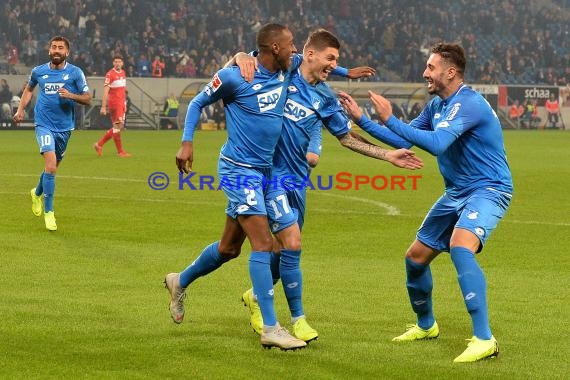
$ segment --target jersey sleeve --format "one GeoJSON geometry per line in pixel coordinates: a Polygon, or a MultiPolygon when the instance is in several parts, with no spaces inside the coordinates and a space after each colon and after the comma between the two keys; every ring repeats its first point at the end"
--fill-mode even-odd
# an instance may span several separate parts
{"type": "Polygon", "coordinates": [[[452,133],[445,127],[436,127],[434,131],[418,129],[405,123],[392,115],[385,123],[388,128],[406,140],[426,151],[436,156],[443,152],[459,137],[452,133]]]}
{"type": "Polygon", "coordinates": [[[244,81],[240,74],[237,67],[233,66],[218,71],[200,93],[193,98],[188,107],[183,131],[182,141],[192,141],[194,132],[199,123],[202,110],[207,106],[221,99],[225,99],[230,98],[244,81]]]}
{"type": "Polygon", "coordinates": [[[397,134],[393,132],[388,128],[377,123],[373,121],[363,114],[356,124],[373,137],[384,143],[389,145],[395,148],[409,148],[413,145],[410,142],[404,139],[397,134]]]}
{"type": "Polygon", "coordinates": [[[320,123],[314,123],[311,127],[309,134],[309,143],[307,151],[308,152],[316,154],[320,156],[322,151],[322,128],[320,123]]]}
{"type": "Polygon", "coordinates": [[[324,125],[331,134],[336,137],[340,137],[350,132],[351,127],[351,123],[341,106],[336,96],[328,86],[323,83],[320,89],[320,93],[322,94],[322,101],[323,103],[317,111],[324,125]]]}
{"type": "Polygon", "coordinates": [[[299,68],[303,60],[303,55],[301,54],[294,54],[291,59],[292,61],[288,71],[292,73],[293,72],[299,68]]]}
{"type": "Polygon", "coordinates": [[[38,83],[37,67],[33,69],[32,69],[28,82],[28,86],[33,89],[38,83]]]}
{"type": "Polygon", "coordinates": [[[76,73],[75,84],[80,94],[84,94],[89,92],[89,89],[87,81],[85,76],[82,70],[78,68],[76,68],[76,73]]]}

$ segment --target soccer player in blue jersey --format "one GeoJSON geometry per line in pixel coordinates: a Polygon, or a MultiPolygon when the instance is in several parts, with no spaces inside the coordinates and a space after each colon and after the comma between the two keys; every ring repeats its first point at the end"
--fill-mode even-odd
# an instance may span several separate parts
{"type": "Polygon", "coordinates": [[[419,229],[416,238],[406,252],[407,289],[412,307],[417,316],[417,322],[403,334],[392,339],[399,342],[436,338],[440,334],[432,306],[432,277],[429,264],[443,251],[448,252],[456,269],[459,283],[467,310],[472,320],[473,334],[465,351],[455,358],[453,362],[472,362],[498,355],[498,342],[492,334],[488,318],[485,277],[474,255],[481,252],[488,238],[504,215],[511,201],[513,189],[511,173],[507,162],[499,119],[489,104],[481,95],[465,85],[463,81],[466,62],[464,50],[460,45],[439,43],[432,48],[423,76],[427,83],[428,93],[437,95],[426,106],[419,116],[408,125],[393,116],[390,101],[370,91],[370,99],[386,128],[364,118],[353,99],[344,93],[340,95],[343,105],[360,126],[379,139],[394,146],[409,147],[413,144],[436,156],[445,185],[445,192],[431,208],[419,229]]]}
{"type": "Polygon", "coordinates": [[[307,346],[305,342],[290,335],[277,321],[273,303],[273,285],[269,264],[273,241],[267,219],[263,189],[262,178],[268,177],[276,144],[281,133],[283,111],[291,70],[299,66],[300,59],[291,59],[292,54],[296,52],[291,31],[287,27],[277,24],[267,24],[260,29],[257,36],[260,67],[251,83],[244,81],[237,66],[219,70],[205,89],[192,100],[187,112],[182,143],[175,159],[180,172],[189,173],[193,159],[193,132],[198,123],[202,108],[220,99],[224,100],[228,140],[221,149],[218,167],[218,176],[235,185],[222,187],[228,199],[226,223],[221,239],[207,246],[196,260],[181,273],[171,273],[166,276],[165,283],[170,295],[170,312],[175,323],[181,323],[184,316],[184,306],[185,288],[196,279],[209,273],[240,254],[242,244],[247,236],[252,248],[249,263],[249,269],[251,280],[259,296],[259,303],[265,322],[260,343],[265,347],[278,347],[285,350],[301,348],[307,346]],[[248,186],[238,185],[239,178],[251,178],[248,186]]]}
{"type": "Polygon", "coordinates": [[[45,165],[37,186],[30,191],[32,202],[32,211],[34,215],[40,216],[42,212],[42,195],[43,193],[44,218],[46,228],[51,231],[57,230],[57,226],[54,211],[55,177],[57,169],[64,156],[68,142],[75,125],[75,118],[74,109],[76,103],[90,105],[91,96],[84,74],[81,69],[71,64],[66,61],[70,50],[70,43],[65,37],[57,36],[50,39],[49,52],[50,62],[36,67],[31,71],[30,78],[23,92],[20,104],[14,116],[15,123],[24,120],[24,110],[32,98],[35,87],[39,85],[39,93],[35,108],[35,129],[36,137],[45,165]]]}
{"type": "MultiPolygon", "coordinates": [[[[414,169],[422,167],[421,160],[413,156],[413,152],[405,150],[391,151],[371,144],[350,129],[350,123],[332,90],[324,83],[330,72],[336,69],[339,56],[340,42],[333,34],[323,29],[319,29],[310,34],[303,50],[303,61],[300,67],[293,75],[288,91],[283,130],[276,148],[271,176],[279,180],[278,186],[271,187],[266,194],[270,226],[279,243],[272,256],[272,265],[274,282],[281,278],[283,287],[291,313],[294,336],[308,342],[318,338],[318,332],[307,323],[302,302],[302,275],[300,267],[301,247],[301,230],[304,223],[306,187],[309,171],[309,159],[314,164],[320,153],[321,128],[323,124],[336,137],[343,146],[365,155],[391,162],[396,166],[414,169]],[[409,155],[409,160],[400,160],[401,155],[409,155]]],[[[249,308],[251,327],[260,334],[263,322],[257,307],[252,289],[248,289],[242,296],[245,305],[249,308]]]]}

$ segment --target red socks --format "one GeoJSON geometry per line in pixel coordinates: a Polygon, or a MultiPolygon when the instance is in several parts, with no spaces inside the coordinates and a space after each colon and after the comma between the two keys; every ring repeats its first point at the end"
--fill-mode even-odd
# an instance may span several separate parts
{"type": "Polygon", "coordinates": [[[106,131],[106,132],[103,136],[97,143],[98,146],[101,147],[109,140],[112,138],[113,134],[113,130],[111,127],[110,129],[106,131]]]}

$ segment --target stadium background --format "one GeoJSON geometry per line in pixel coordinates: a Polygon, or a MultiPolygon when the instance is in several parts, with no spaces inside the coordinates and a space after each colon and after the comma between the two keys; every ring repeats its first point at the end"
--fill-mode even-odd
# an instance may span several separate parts
{"type": "MultiPolygon", "coordinates": [[[[468,57],[466,83],[479,85],[492,104],[505,117],[508,106],[516,99],[523,103],[524,88],[553,92],[559,96],[564,120],[570,120],[570,1],[475,0],[447,1],[356,1],[342,0],[324,1],[286,0],[246,1],[242,0],[212,1],[199,0],[193,1],[76,0],[18,1],[5,1],[0,13],[0,46],[5,49],[0,61],[0,78],[6,78],[14,96],[19,94],[30,68],[46,61],[47,42],[52,35],[61,34],[69,38],[72,45],[70,61],[84,70],[94,93],[94,109],[82,109],[79,115],[88,115],[78,123],[80,128],[93,128],[107,124],[97,119],[103,76],[110,67],[113,55],[120,52],[125,58],[125,68],[129,77],[129,95],[133,106],[130,110],[130,128],[156,128],[165,98],[171,93],[181,97],[182,105],[179,122],[184,113],[184,106],[215,71],[237,51],[248,51],[254,48],[256,32],[265,21],[288,24],[295,33],[297,49],[301,49],[305,36],[315,27],[324,27],[336,33],[343,43],[340,62],[345,67],[368,65],[376,68],[379,74],[365,82],[330,82],[333,87],[350,91],[364,107],[367,89],[371,88],[389,97],[400,109],[402,116],[407,119],[414,103],[424,104],[427,99],[421,76],[429,46],[441,40],[459,42],[464,46],[468,57]],[[166,64],[160,78],[154,77],[151,68],[156,57],[166,64]],[[496,99],[501,90],[505,97],[496,99]]],[[[205,128],[219,128],[219,117],[212,123],[212,115],[205,115],[205,128]]],[[[539,116],[545,121],[544,99],[539,97],[539,116]]],[[[504,128],[518,127],[503,117],[504,128]]],[[[3,127],[14,127],[6,122],[3,127]]]]}

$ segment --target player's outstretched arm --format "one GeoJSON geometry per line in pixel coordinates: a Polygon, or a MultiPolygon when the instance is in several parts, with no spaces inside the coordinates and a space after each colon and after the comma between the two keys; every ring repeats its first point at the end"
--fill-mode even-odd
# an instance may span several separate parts
{"type": "Polygon", "coordinates": [[[363,137],[352,131],[339,138],[339,142],[344,146],[356,152],[366,156],[382,160],[387,161],[398,167],[414,170],[423,167],[423,162],[420,158],[416,157],[413,151],[406,149],[399,149],[395,151],[388,150],[370,143],[363,137]]]}
{"type": "Polygon", "coordinates": [[[350,79],[354,79],[367,78],[375,75],[376,71],[374,68],[366,66],[361,66],[363,67],[357,67],[349,69],[348,72],[347,77],[350,79]]]}
{"type": "Polygon", "coordinates": [[[394,150],[389,150],[386,154],[387,161],[393,164],[394,166],[411,170],[420,169],[423,167],[423,161],[419,157],[415,156],[415,152],[404,148],[394,150]]]}

